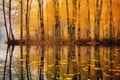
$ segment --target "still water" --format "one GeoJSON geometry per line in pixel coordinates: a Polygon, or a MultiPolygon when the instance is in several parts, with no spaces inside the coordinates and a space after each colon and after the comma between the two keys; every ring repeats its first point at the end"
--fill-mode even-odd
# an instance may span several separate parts
{"type": "Polygon", "coordinates": [[[0,80],[120,80],[120,49],[119,47],[111,46],[113,47],[94,46],[50,46],[9,46],[5,45],[3,46],[7,48],[0,49],[0,80]]]}

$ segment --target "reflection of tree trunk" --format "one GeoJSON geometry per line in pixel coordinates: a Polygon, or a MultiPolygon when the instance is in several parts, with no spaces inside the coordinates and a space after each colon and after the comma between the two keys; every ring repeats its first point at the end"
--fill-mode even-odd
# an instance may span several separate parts
{"type": "Polygon", "coordinates": [[[41,48],[41,52],[40,63],[41,61],[39,68],[39,80],[44,80],[44,55],[45,47],[43,45],[41,48]]]}
{"type": "Polygon", "coordinates": [[[100,54],[99,47],[97,46],[93,47],[95,48],[94,52],[95,50],[94,56],[95,54],[95,68],[97,68],[96,73],[97,77],[96,75],[97,80],[100,80],[98,79],[103,80],[103,74],[101,68],[100,58],[100,54]]]}
{"type": "Polygon", "coordinates": [[[87,49],[88,59],[88,79],[90,79],[90,74],[91,68],[90,70],[91,66],[91,50],[90,52],[91,48],[88,47],[87,49]]]}
{"type": "Polygon", "coordinates": [[[12,59],[14,48],[14,46],[10,46],[8,45],[6,54],[5,63],[3,76],[3,80],[6,80],[5,76],[6,77],[7,62],[8,58],[8,52],[9,54],[9,62],[10,60],[9,65],[9,80],[12,80],[12,71],[11,73],[12,65],[12,59]]]}
{"type": "Polygon", "coordinates": [[[10,80],[12,80],[12,71],[11,73],[12,65],[12,60],[14,47],[13,45],[12,48],[10,50],[10,56],[9,69],[9,76],[10,80]]]}
{"type": "MultiPolygon", "coordinates": [[[[111,47],[109,48],[110,50],[110,66],[109,64],[110,68],[110,76],[112,76],[113,76],[113,53],[115,53],[115,47],[111,47]]],[[[113,80],[113,78],[111,77],[110,80],[113,80]]]]}
{"type": "Polygon", "coordinates": [[[101,20],[102,8],[103,1],[101,0],[96,0],[96,12],[95,19],[95,23],[94,36],[96,41],[98,41],[100,37],[100,24],[101,20]]]}
{"type": "Polygon", "coordinates": [[[29,58],[30,46],[26,46],[26,68],[27,76],[27,80],[30,80],[30,73],[29,62],[29,58]]]}
{"type": "Polygon", "coordinates": [[[67,59],[68,57],[67,66],[67,74],[69,74],[70,70],[69,72],[70,62],[70,57],[69,59],[70,55],[69,50],[68,48],[68,55],[67,59]]]}
{"type": "Polygon", "coordinates": [[[59,79],[60,77],[60,63],[59,65],[60,57],[60,47],[56,46],[58,47],[55,47],[55,80],[59,79]]]}
{"type": "Polygon", "coordinates": [[[87,36],[89,40],[91,37],[91,33],[90,29],[91,31],[90,24],[90,5],[89,0],[87,0],[88,10],[88,20],[87,25],[88,23],[87,28],[87,36]]]}
{"type": "Polygon", "coordinates": [[[21,80],[25,79],[23,77],[23,60],[22,62],[23,58],[23,46],[21,44],[20,49],[20,53],[21,65],[21,80]]]}
{"type": "Polygon", "coordinates": [[[77,80],[77,70],[78,72],[77,67],[77,61],[73,61],[74,60],[76,60],[76,53],[75,48],[77,47],[73,46],[73,51],[72,52],[73,56],[72,57],[73,70],[73,74],[76,74],[73,76],[73,80],[77,80]]]}
{"type": "MultiPolygon", "coordinates": [[[[73,72],[76,73],[76,68],[74,69],[75,64],[74,63],[74,62],[71,61],[75,59],[75,46],[69,46],[68,49],[68,61],[67,70],[67,74],[70,74],[71,69],[68,69],[71,67],[69,66],[73,66],[73,72]],[[74,64],[72,65],[71,65],[72,63],[74,64]]],[[[76,78],[76,75],[73,77],[76,78]]]]}
{"type": "Polygon", "coordinates": [[[55,10],[55,37],[56,39],[60,39],[60,26],[59,13],[59,0],[53,0],[54,4],[55,8],[54,6],[55,10]]]}
{"type": "Polygon", "coordinates": [[[5,61],[4,71],[3,76],[3,80],[6,80],[5,76],[6,74],[6,70],[8,57],[9,48],[10,46],[8,44],[7,49],[5,61]]]}
{"type": "Polygon", "coordinates": [[[7,25],[6,17],[5,4],[5,0],[3,0],[3,9],[4,21],[5,28],[6,32],[7,39],[9,42],[10,39],[8,34],[8,30],[7,25]]]}
{"type": "Polygon", "coordinates": [[[81,50],[80,46],[78,46],[78,76],[77,80],[80,80],[81,78],[81,54],[80,50],[81,50]]]}

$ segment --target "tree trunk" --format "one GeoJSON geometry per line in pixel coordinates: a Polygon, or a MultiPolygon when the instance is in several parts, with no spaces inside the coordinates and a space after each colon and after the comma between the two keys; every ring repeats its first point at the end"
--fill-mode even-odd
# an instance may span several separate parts
{"type": "Polygon", "coordinates": [[[69,26],[70,26],[69,15],[68,2],[68,0],[66,0],[66,11],[67,17],[67,21],[68,33],[68,38],[70,33],[69,26]]]}
{"type": "Polygon", "coordinates": [[[9,0],[9,23],[10,31],[9,29],[10,34],[9,32],[9,37],[13,38],[11,39],[14,40],[14,35],[12,30],[12,26],[11,17],[11,0],[9,0]]]}
{"type": "Polygon", "coordinates": [[[92,40],[91,39],[91,34],[90,21],[90,4],[89,0],[87,0],[88,10],[88,20],[87,24],[88,22],[87,28],[88,26],[87,31],[87,35],[88,39],[92,40]]]}
{"type": "Polygon", "coordinates": [[[43,4],[43,0],[38,0],[39,10],[40,21],[41,31],[41,39],[44,40],[44,33],[45,35],[44,30],[44,12],[43,8],[44,8],[43,4]]]}
{"type": "Polygon", "coordinates": [[[20,22],[21,20],[20,32],[20,37],[22,41],[23,37],[23,0],[21,0],[21,15],[20,22]]]}
{"type": "Polygon", "coordinates": [[[80,5],[81,1],[82,0],[78,0],[78,10],[77,8],[78,14],[78,37],[77,35],[78,39],[79,41],[80,39],[80,7],[81,3],[80,5]]]}
{"type": "MultiPolygon", "coordinates": [[[[119,40],[120,38],[120,14],[117,16],[119,16],[118,19],[118,31],[117,36],[119,40]]],[[[118,9],[120,10],[120,5],[118,5],[118,9]]],[[[120,4],[120,0],[118,0],[118,4],[120,4]]]]}
{"type": "Polygon", "coordinates": [[[29,32],[29,0],[27,0],[26,11],[26,38],[28,41],[30,37],[29,32]]]}
{"type": "Polygon", "coordinates": [[[54,6],[55,10],[55,37],[56,39],[60,39],[60,26],[59,13],[59,0],[53,0],[54,4],[55,8],[54,6]]]}
{"type": "Polygon", "coordinates": [[[5,28],[6,32],[7,39],[9,42],[10,39],[8,34],[8,30],[7,25],[6,17],[5,4],[5,0],[3,0],[3,9],[4,21],[5,28]]]}
{"type": "Polygon", "coordinates": [[[75,40],[75,31],[76,21],[77,9],[77,5],[76,7],[77,3],[77,0],[72,0],[73,6],[73,13],[72,22],[71,26],[72,24],[71,34],[71,38],[75,40]]]}
{"type": "Polygon", "coordinates": [[[118,36],[116,37],[120,38],[120,20],[118,20],[118,36]]]}
{"type": "Polygon", "coordinates": [[[113,23],[113,19],[112,6],[112,0],[110,0],[110,24],[109,25],[110,29],[109,27],[110,31],[109,29],[110,33],[109,31],[110,35],[110,38],[111,40],[114,39],[114,30],[113,23]]]}
{"type": "Polygon", "coordinates": [[[95,22],[95,27],[94,32],[95,30],[94,36],[96,41],[99,41],[100,35],[100,24],[101,20],[102,8],[103,1],[102,0],[98,1],[100,0],[96,0],[96,9],[95,22]]]}

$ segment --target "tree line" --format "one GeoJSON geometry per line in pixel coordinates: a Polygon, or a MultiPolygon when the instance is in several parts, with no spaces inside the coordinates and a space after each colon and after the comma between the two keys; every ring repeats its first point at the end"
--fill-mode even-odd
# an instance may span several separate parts
{"type": "MultiPolygon", "coordinates": [[[[106,2],[102,0],[91,0],[93,1],[88,0],[84,1],[78,0],[52,0],[48,1],[40,0],[34,1],[36,0],[20,0],[18,3],[17,9],[20,11],[17,13],[20,19],[19,21],[20,27],[19,25],[20,34],[20,38],[21,40],[24,38],[28,40],[33,37],[30,35],[34,35],[30,32],[32,32],[31,27],[35,27],[30,25],[33,23],[35,23],[33,22],[31,17],[34,15],[33,10],[38,14],[37,17],[38,24],[34,25],[38,27],[33,28],[37,31],[35,31],[37,38],[44,40],[47,36],[46,35],[53,38],[54,39],[67,39],[65,38],[72,40],[80,40],[84,39],[91,40],[93,39],[97,41],[103,39],[109,39],[113,40],[119,37],[119,19],[114,14],[114,9],[113,5],[115,5],[113,0],[107,1],[109,0],[106,0],[106,2]],[[37,9],[34,8],[33,4],[37,4],[36,6],[37,9]],[[53,13],[48,13],[49,10],[53,11],[53,13]],[[51,4],[52,8],[48,7],[47,9],[47,5],[50,6],[51,4]],[[62,10],[64,9],[64,14],[62,14],[62,10]],[[106,23],[105,22],[104,18],[107,18],[106,23]],[[104,8],[108,9],[108,11],[105,11],[104,8]],[[52,15],[53,19],[54,20],[50,19],[52,15]],[[116,26],[115,23],[116,24],[118,24],[117,28],[116,26]],[[105,16],[106,13],[108,17],[105,16]],[[48,15],[47,19],[46,16],[46,15],[48,15]],[[64,22],[63,19],[63,15],[64,17],[64,22]],[[48,20],[52,20],[51,22],[48,20]],[[46,27],[46,23],[48,23],[47,25],[46,27]],[[117,29],[117,33],[115,32],[117,29]],[[104,6],[107,5],[107,7],[104,6]],[[65,25],[62,24],[64,23],[65,25]],[[48,30],[49,32],[46,31],[48,30]],[[49,35],[51,34],[52,36],[49,35]]],[[[12,24],[13,19],[12,19],[11,15],[12,11],[12,7],[11,3],[15,0],[9,0],[7,1],[3,0],[3,7],[4,21],[6,32],[7,40],[13,40],[15,39],[13,30],[11,30],[15,27],[12,24]],[[6,14],[6,2],[9,2],[9,6],[8,7],[9,12],[10,13],[6,14]],[[8,21],[7,18],[7,14],[8,16],[8,21]]],[[[117,1],[118,8],[116,9],[119,9],[119,4],[120,4],[119,0],[117,1]]],[[[117,13],[119,14],[119,10],[117,13]]]]}

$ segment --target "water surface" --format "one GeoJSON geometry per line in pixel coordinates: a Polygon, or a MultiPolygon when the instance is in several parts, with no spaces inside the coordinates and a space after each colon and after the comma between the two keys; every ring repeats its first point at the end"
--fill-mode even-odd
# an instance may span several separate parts
{"type": "Polygon", "coordinates": [[[91,80],[119,80],[120,78],[120,49],[119,47],[111,46],[113,47],[94,46],[28,46],[10,46],[4,45],[4,48],[0,49],[0,71],[1,77],[0,75],[0,80],[44,80],[91,80]]]}

